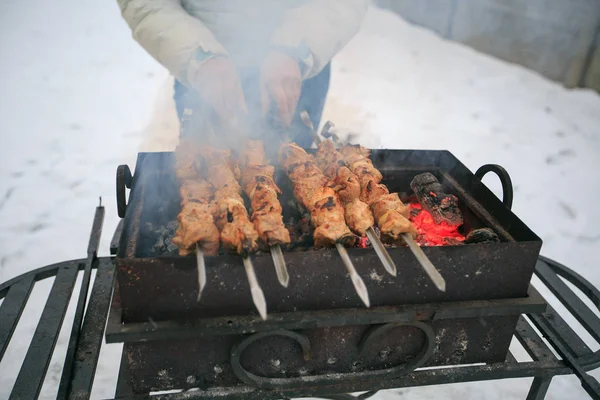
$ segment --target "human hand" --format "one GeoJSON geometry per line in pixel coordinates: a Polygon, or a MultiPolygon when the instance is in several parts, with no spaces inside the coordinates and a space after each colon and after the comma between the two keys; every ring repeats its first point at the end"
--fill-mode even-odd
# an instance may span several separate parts
{"type": "Polygon", "coordinates": [[[240,112],[246,115],[247,111],[244,96],[237,71],[233,65],[227,57],[219,56],[208,60],[201,64],[195,71],[191,79],[192,87],[199,93],[200,97],[214,109],[218,117],[223,121],[232,121],[240,112]]]}
{"type": "Polygon", "coordinates": [[[266,115],[273,100],[277,108],[280,119],[285,126],[289,127],[293,118],[300,95],[302,79],[300,68],[297,61],[290,56],[282,52],[277,51],[273,51],[268,54],[263,63],[261,70],[260,80],[263,115],[266,115]]]}

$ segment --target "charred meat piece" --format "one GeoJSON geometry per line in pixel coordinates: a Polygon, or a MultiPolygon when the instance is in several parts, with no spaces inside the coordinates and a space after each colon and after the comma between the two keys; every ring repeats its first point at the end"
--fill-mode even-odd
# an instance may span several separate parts
{"type": "Polygon", "coordinates": [[[194,180],[188,179],[183,182],[180,189],[180,193],[182,200],[182,205],[192,201],[194,202],[207,204],[211,202],[214,193],[214,189],[212,185],[205,181],[200,179],[194,180]]]}
{"type": "Polygon", "coordinates": [[[410,207],[404,204],[400,199],[397,193],[390,194],[388,189],[385,185],[380,183],[382,179],[382,175],[380,171],[375,168],[369,158],[370,151],[361,146],[346,145],[340,149],[340,153],[345,156],[344,160],[351,170],[357,176],[361,186],[360,200],[369,205],[376,223],[380,230],[382,241],[389,243],[398,244],[403,244],[402,233],[409,233],[415,238],[418,232],[409,220],[410,207]]]}
{"type": "Polygon", "coordinates": [[[354,236],[347,226],[344,216],[344,210],[335,191],[328,185],[329,181],[317,166],[313,157],[309,155],[295,143],[288,143],[281,146],[279,154],[279,162],[285,168],[292,183],[295,197],[302,205],[306,209],[310,211],[312,224],[315,228],[314,234],[315,246],[324,247],[330,247],[339,242],[349,246],[354,243],[354,236]]]}
{"type": "Polygon", "coordinates": [[[354,233],[362,237],[366,237],[366,230],[374,225],[374,219],[371,211],[368,205],[360,199],[361,189],[360,182],[356,174],[348,168],[343,155],[335,149],[334,143],[330,140],[324,140],[318,145],[317,156],[317,162],[319,166],[331,181],[330,187],[334,189],[338,195],[343,206],[345,219],[347,225],[354,233]]]}
{"type": "Polygon", "coordinates": [[[220,243],[220,235],[213,218],[214,208],[211,202],[214,190],[212,186],[201,178],[201,164],[197,148],[186,140],[181,141],[176,150],[176,173],[181,183],[180,191],[182,208],[178,218],[179,226],[172,240],[174,244],[178,246],[180,255],[184,256],[195,252],[196,244],[200,244],[207,255],[215,255],[218,251],[220,243]]]}
{"type": "Polygon", "coordinates": [[[208,182],[212,184],[216,190],[214,196],[214,216],[217,226],[221,231],[221,243],[225,249],[244,256],[258,251],[258,234],[250,220],[241,195],[241,188],[235,176],[235,172],[232,168],[231,154],[230,150],[223,150],[203,145],[200,148],[200,153],[208,167],[206,173],[208,182]]]}
{"type": "Polygon", "coordinates": [[[179,227],[172,242],[179,247],[179,254],[184,256],[195,252],[196,242],[201,245],[205,254],[210,255],[216,255],[219,248],[219,231],[215,225],[211,214],[210,205],[193,202],[188,202],[182,207],[182,211],[178,216],[179,227]]]}
{"type": "Polygon", "coordinates": [[[382,179],[382,175],[379,170],[374,167],[369,157],[371,152],[367,149],[359,145],[347,145],[340,148],[340,153],[344,156],[344,160],[349,167],[357,176],[362,186],[366,185],[368,182],[373,181],[376,183],[380,183],[382,179]]]}
{"type": "Polygon", "coordinates": [[[274,166],[268,165],[263,142],[256,140],[247,140],[241,156],[241,182],[247,195],[251,202],[252,212],[251,219],[258,234],[260,244],[264,247],[276,245],[286,245],[290,243],[290,234],[283,222],[282,208],[277,196],[282,192],[274,182],[274,166]]]}

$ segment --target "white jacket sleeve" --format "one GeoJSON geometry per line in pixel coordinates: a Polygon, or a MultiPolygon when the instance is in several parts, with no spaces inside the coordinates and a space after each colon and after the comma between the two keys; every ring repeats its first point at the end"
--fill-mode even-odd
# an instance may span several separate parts
{"type": "Polygon", "coordinates": [[[117,0],[122,12],[123,17],[131,29],[135,40],[154,58],[164,66],[181,82],[189,86],[188,78],[194,68],[196,51],[200,50],[217,55],[227,55],[226,51],[213,34],[201,21],[191,16],[181,5],[181,0],[117,0]]]}
{"type": "Polygon", "coordinates": [[[282,23],[274,33],[271,44],[276,47],[281,47],[297,49],[306,46],[310,52],[305,61],[307,69],[304,73],[304,78],[309,78],[316,75],[324,68],[334,55],[342,49],[358,31],[368,8],[370,0],[311,0],[287,12],[282,23]]]}

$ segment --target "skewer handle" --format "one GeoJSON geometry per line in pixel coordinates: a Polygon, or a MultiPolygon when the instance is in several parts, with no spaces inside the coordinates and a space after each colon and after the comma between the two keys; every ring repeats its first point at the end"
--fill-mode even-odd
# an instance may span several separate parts
{"type": "Polygon", "coordinates": [[[421,265],[424,270],[439,290],[445,292],[446,290],[446,284],[444,279],[423,251],[417,244],[414,240],[411,235],[407,233],[403,233],[402,236],[404,240],[414,255],[421,265]]]}
{"type": "Polygon", "coordinates": [[[303,111],[299,114],[301,119],[305,126],[306,126],[311,130],[311,134],[314,142],[318,145],[321,143],[321,139],[317,133],[311,120],[309,116],[307,111],[303,111]]]}
{"type": "Polygon", "coordinates": [[[267,319],[267,312],[266,301],[262,290],[258,282],[255,272],[253,264],[251,260],[247,255],[243,259],[243,263],[245,268],[249,283],[251,291],[252,298],[256,308],[264,321],[267,319]]]}
{"type": "Polygon", "coordinates": [[[397,270],[396,266],[388,252],[383,244],[372,227],[369,227],[366,232],[368,238],[376,252],[379,258],[387,272],[393,276],[397,276],[397,270]]]}
{"type": "Polygon", "coordinates": [[[287,288],[289,284],[289,275],[280,245],[276,245],[270,246],[270,250],[272,258],[274,263],[277,276],[280,283],[283,287],[287,288]]]}
{"type": "Polygon", "coordinates": [[[349,274],[356,291],[359,296],[367,308],[370,307],[370,302],[367,288],[362,279],[358,274],[344,246],[340,243],[336,243],[336,247],[341,258],[349,274]]]}

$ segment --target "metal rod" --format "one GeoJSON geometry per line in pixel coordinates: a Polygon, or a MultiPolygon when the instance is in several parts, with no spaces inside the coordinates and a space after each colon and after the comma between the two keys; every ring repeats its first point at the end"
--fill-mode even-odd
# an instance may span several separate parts
{"type": "Polygon", "coordinates": [[[396,266],[391,257],[377,235],[373,227],[369,227],[366,232],[368,238],[387,272],[393,276],[397,276],[397,270],[396,266]]]}
{"type": "Polygon", "coordinates": [[[76,350],[78,345],[81,327],[86,308],[93,264],[97,257],[105,213],[105,209],[102,205],[102,199],[100,196],[99,203],[96,209],[87,250],[87,258],[74,317],[62,375],[59,387],[59,397],[66,397],[70,389],[70,387],[76,350]]]}
{"type": "Polygon", "coordinates": [[[274,263],[277,276],[280,283],[283,287],[287,288],[289,284],[289,275],[280,245],[276,244],[277,245],[270,246],[270,250],[272,258],[274,263]]]}
{"type": "Polygon", "coordinates": [[[334,124],[330,121],[327,121],[322,128],[320,134],[322,136],[325,138],[331,138],[337,145],[342,144],[342,142],[339,136],[331,130],[334,128],[334,124]]]}
{"type": "Polygon", "coordinates": [[[318,145],[320,144],[322,140],[321,139],[317,133],[311,120],[309,116],[307,111],[303,111],[299,114],[303,123],[311,130],[311,134],[313,138],[313,141],[318,145]]]}
{"type": "Polygon", "coordinates": [[[200,245],[196,242],[196,255],[198,275],[198,284],[199,286],[197,300],[199,302],[201,298],[203,290],[206,284],[206,269],[203,250],[200,245]]]}
{"type": "Polygon", "coordinates": [[[340,243],[336,243],[336,247],[341,258],[349,274],[356,291],[359,296],[367,308],[370,307],[370,302],[367,288],[362,279],[358,274],[344,246],[340,243]]]}
{"type": "Polygon", "coordinates": [[[263,320],[267,320],[267,310],[266,301],[262,290],[258,282],[252,262],[249,256],[243,257],[243,261],[251,291],[252,298],[255,305],[257,309],[263,320]]]}
{"type": "Polygon", "coordinates": [[[439,272],[432,263],[422,250],[417,244],[414,240],[411,235],[407,233],[403,233],[402,236],[404,240],[408,245],[408,246],[424,270],[439,290],[445,292],[446,290],[446,284],[444,279],[439,272]]]}

